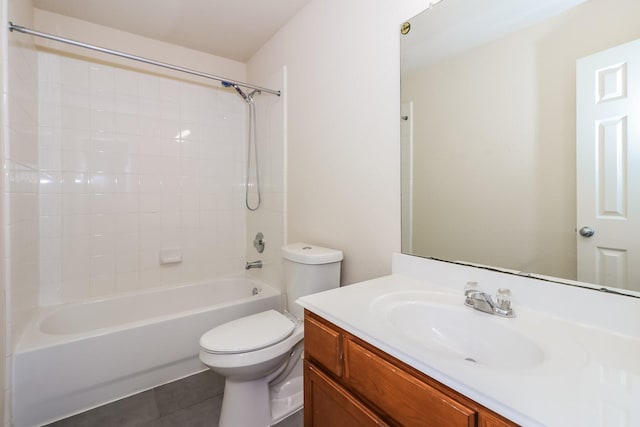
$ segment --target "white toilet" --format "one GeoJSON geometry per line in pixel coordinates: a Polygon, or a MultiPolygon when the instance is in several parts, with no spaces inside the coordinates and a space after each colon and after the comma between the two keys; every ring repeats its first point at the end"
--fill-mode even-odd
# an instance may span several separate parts
{"type": "Polygon", "coordinates": [[[301,356],[303,349],[303,308],[294,302],[300,297],[338,287],[340,282],[340,271],[343,255],[340,251],[302,243],[296,243],[282,247],[284,277],[286,292],[287,309],[283,315],[273,309],[235,320],[216,327],[205,333],[200,340],[200,360],[214,371],[226,377],[219,427],[259,427],[272,425],[301,408],[303,403],[303,386],[301,356]]]}

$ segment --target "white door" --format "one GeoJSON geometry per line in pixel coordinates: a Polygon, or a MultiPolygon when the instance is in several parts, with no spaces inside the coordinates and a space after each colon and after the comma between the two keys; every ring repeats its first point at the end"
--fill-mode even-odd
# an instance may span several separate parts
{"type": "Polygon", "coordinates": [[[577,65],[577,230],[578,280],[601,285],[640,291],[640,39],[578,60],[577,65]]]}

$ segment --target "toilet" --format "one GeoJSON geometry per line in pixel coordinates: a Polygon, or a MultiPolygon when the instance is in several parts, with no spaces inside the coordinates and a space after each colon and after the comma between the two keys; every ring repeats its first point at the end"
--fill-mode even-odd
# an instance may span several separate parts
{"type": "Polygon", "coordinates": [[[303,350],[303,308],[295,302],[299,297],[339,287],[341,262],[344,256],[341,251],[303,243],[295,243],[282,247],[283,269],[287,306],[284,314],[274,310],[269,310],[234,320],[209,330],[200,338],[200,360],[215,372],[226,377],[219,427],[257,427],[273,425],[301,408],[303,403],[303,385],[301,357],[303,350]]]}

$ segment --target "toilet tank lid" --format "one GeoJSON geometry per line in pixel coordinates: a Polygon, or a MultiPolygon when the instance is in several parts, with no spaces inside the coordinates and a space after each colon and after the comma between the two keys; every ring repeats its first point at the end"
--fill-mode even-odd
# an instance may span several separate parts
{"type": "Polygon", "coordinates": [[[343,255],[342,251],[323,247],[306,243],[294,243],[282,246],[282,255],[284,259],[303,264],[327,264],[341,261],[343,259],[343,255]]]}

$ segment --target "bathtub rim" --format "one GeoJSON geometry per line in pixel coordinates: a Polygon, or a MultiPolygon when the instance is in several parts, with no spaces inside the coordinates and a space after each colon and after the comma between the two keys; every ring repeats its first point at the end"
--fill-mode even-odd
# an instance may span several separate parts
{"type": "Polygon", "coordinates": [[[209,311],[218,307],[223,307],[256,298],[252,296],[214,304],[210,304],[195,308],[146,318],[141,320],[94,329],[83,332],[64,334],[51,334],[43,332],[40,327],[41,323],[47,318],[72,306],[97,304],[102,301],[134,297],[141,295],[153,294],[199,286],[226,280],[238,280],[257,285],[262,291],[257,299],[261,299],[276,296],[282,297],[282,293],[273,286],[253,277],[238,275],[231,275],[172,285],[161,286],[124,292],[112,295],[94,297],[78,301],[73,301],[55,305],[38,307],[33,310],[27,321],[22,335],[15,346],[14,354],[33,351],[90,338],[103,336],[107,334],[160,322],[169,321],[178,317],[193,315],[209,311]]]}

